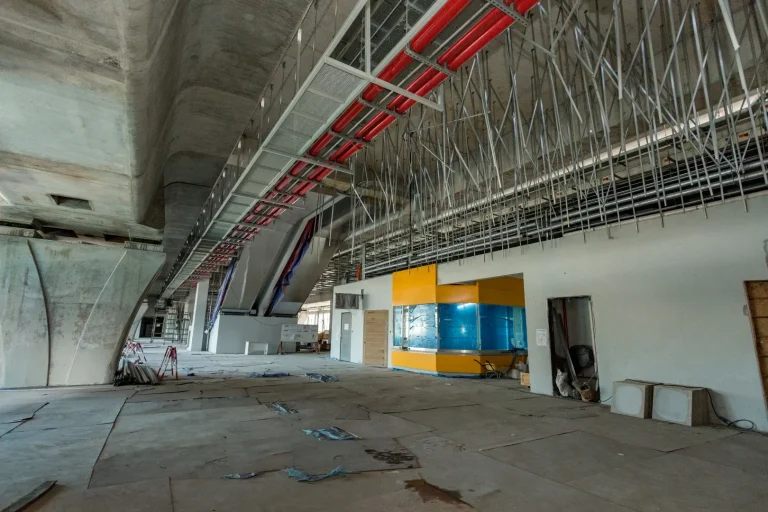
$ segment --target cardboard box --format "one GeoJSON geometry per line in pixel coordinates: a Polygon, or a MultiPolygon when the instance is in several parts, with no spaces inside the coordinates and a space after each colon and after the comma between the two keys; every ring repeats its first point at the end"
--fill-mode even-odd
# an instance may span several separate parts
{"type": "Polygon", "coordinates": [[[530,373],[528,372],[520,372],[520,381],[521,385],[525,386],[529,388],[530,388],[530,373]]]}

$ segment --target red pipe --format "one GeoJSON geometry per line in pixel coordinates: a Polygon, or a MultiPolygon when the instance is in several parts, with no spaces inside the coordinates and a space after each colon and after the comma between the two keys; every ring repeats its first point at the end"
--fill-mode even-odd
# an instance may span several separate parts
{"type": "MultiPolygon", "coordinates": [[[[489,42],[515,21],[495,7],[438,58],[438,62],[452,70],[456,70],[489,42]]],[[[445,5],[410,42],[411,48],[419,54],[449,25],[472,0],[456,0],[445,5]]],[[[448,76],[429,67],[411,83],[406,90],[424,97],[448,76]]],[[[393,122],[397,117],[383,112],[376,115],[354,135],[369,142],[393,122]]],[[[403,71],[413,60],[401,51],[379,75],[382,80],[390,81],[403,71]]],[[[322,167],[313,170],[308,177],[311,182],[302,182],[293,187],[292,194],[303,196],[333,171],[322,167]]],[[[355,100],[332,125],[332,130],[339,133],[363,111],[364,105],[355,100]]],[[[346,141],[329,159],[343,163],[364,146],[346,141]]],[[[403,114],[415,104],[415,100],[398,95],[386,107],[403,114]]],[[[333,135],[327,132],[317,140],[310,149],[309,154],[316,157],[333,139],[333,135]]],[[[373,101],[384,89],[378,85],[370,84],[361,96],[367,101],[373,101]]],[[[521,13],[526,14],[539,0],[514,0],[515,7],[521,13]]],[[[247,233],[246,238],[251,239],[258,229],[236,227],[230,235],[247,233]]],[[[307,166],[306,162],[296,162],[289,172],[290,176],[296,176],[307,166]]],[[[281,192],[290,182],[290,177],[285,175],[274,188],[281,192]]],[[[272,207],[266,215],[277,217],[284,212],[286,208],[272,207]]],[[[258,214],[265,208],[264,203],[258,203],[251,212],[258,214]]],[[[260,217],[256,225],[268,225],[273,219],[260,217]]],[[[287,204],[296,203],[297,197],[284,197],[281,201],[287,204]]],[[[251,222],[256,215],[248,215],[244,222],[251,222]]],[[[273,199],[277,194],[270,192],[265,199],[273,199]]],[[[503,0],[509,5],[513,0],[503,0]]],[[[225,258],[219,256],[214,261],[225,258]]],[[[235,249],[226,252],[231,254],[235,249]]]]}
{"type": "MultiPolygon", "coordinates": [[[[514,18],[508,16],[495,7],[438,58],[438,62],[455,71],[475,54],[514,22],[514,18]]],[[[448,76],[429,67],[406,90],[423,97],[443,81],[448,76]],[[417,83],[420,87],[414,87],[417,83]]],[[[361,137],[366,141],[370,141],[394,121],[395,117],[384,113],[383,116],[376,116],[358,131],[356,136],[361,137]]],[[[399,113],[404,113],[417,102],[401,95],[393,99],[387,107],[391,109],[395,108],[399,113]]],[[[518,11],[525,15],[539,0],[516,0],[515,7],[518,11]]],[[[512,0],[505,0],[506,4],[511,4],[512,0]]]]}

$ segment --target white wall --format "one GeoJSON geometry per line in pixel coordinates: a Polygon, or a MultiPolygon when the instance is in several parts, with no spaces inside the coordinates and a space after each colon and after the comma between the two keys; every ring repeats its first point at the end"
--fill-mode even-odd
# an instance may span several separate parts
{"type": "Polygon", "coordinates": [[[352,347],[351,347],[351,362],[363,364],[363,310],[388,310],[388,348],[387,348],[387,365],[391,367],[390,352],[393,344],[392,275],[382,276],[334,287],[334,301],[331,302],[334,305],[336,293],[363,293],[363,310],[343,310],[335,308],[332,309],[332,319],[331,319],[331,357],[338,359],[340,354],[340,338],[342,329],[341,329],[341,313],[351,311],[352,314],[352,347]]]}
{"type": "MultiPolygon", "coordinates": [[[[229,315],[219,314],[209,335],[208,351],[217,354],[244,354],[246,341],[269,344],[268,353],[276,355],[279,344],[282,324],[296,324],[296,318],[261,317],[237,315],[229,315]]],[[[296,343],[285,343],[284,348],[285,352],[295,352],[296,343]]]]}
{"type": "Polygon", "coordinates": [[[201,351],[207,326],[209,320],[206,317],[207,305],[207,301],[209,293],[210,280],[206,278],[201,280],[196,283],[194,294],[194,300],[191,317],[188,329],[188,340],[187,349],[190,351],[201,351]]]}
{"type": "Polygon", "coordinates": [[[524,273],[532,392],[552,394],[549,347],[536,346],[536,329],[547,329],[547,298],[588,295],[593,299],[596,350],[603,399],[610,397],[613,381],[630,378],[667,383],[711,388],[720,414],[732,419],[749,418],[762,430],[768,430],[768,419],[763,399],[743,285],[744,280],[768,280],[768,196],[751,197],[747,214],[741,200],[708,207],[708,220],[702,210],[665,216],[663,228],[659,217],[640,222],[638,230],[634,223],[588,233],[586,244],[581,234],[545,243],[543,248],[538,244],[488,256],[443,264],[438,267],[438,284],[524,273]]]}

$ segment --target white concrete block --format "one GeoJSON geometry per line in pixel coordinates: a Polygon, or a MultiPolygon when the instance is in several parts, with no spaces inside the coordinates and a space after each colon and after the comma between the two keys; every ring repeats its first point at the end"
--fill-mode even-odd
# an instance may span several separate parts
{"type": "Polygon", "coordinates": [[[269,344],[261,342],[253,342],[247,341],[245,345],[245,355],[268,355],[269,351],[269,344]]]}
{"type": "Polygon", "coordinates": [[[669,385],[656,385],[654,389],[653,397],[652,418],[663,421],[691,426],[705,425],[709,423],[709,407],[707,389],[699,388],[669,385]]]}
{"type": "Polygon", "coordinates": [[[654,385],[656,384],[647,382],[630,380],[614,382],[611,408],[611,412],[619,414],[641,418],[649,418],[651,415],[654,385]]]}

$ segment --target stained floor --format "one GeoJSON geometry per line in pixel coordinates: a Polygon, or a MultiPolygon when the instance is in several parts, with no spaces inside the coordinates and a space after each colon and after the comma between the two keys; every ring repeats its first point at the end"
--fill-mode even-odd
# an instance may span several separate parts
{"type": "MultiPolygon", "coordinates": [[[[44,480],[57,479],[56,487],[28,510],[47,511],[395,511],[652,511],[763,511],[768,495],[768,437],[713,427],[692,428],[614,415],[605,407],[531,394],[513,381],[446,379],[366,367],[329,360],[326,355],[296,354],[281,356],[217,356],[179,351],[180,378],[156,387],[139,386],[0,391],[0,509],[44,480]],[[338,427],[359,437],[350,441],[322,441],[305,434],[302,429],[338,427]],[[283,469],[294,468],[313,475],[323,475],[340,466],[346,473],[315,482],[297,482],[283,469]],[[319,382],[304,375],[313,372],[337,376],[338,382],[319,382]],[[286,372],[288,377],[258,378],[251,373],[286,372]],[[270,405],[278,401],[296,413],[279,414],[270,405]],[[224,475],[259,473],[248,479],[224,479],[224,475]]],[[[146,349],[151,365],[158,367],[165,346],[146,349]]]]}

